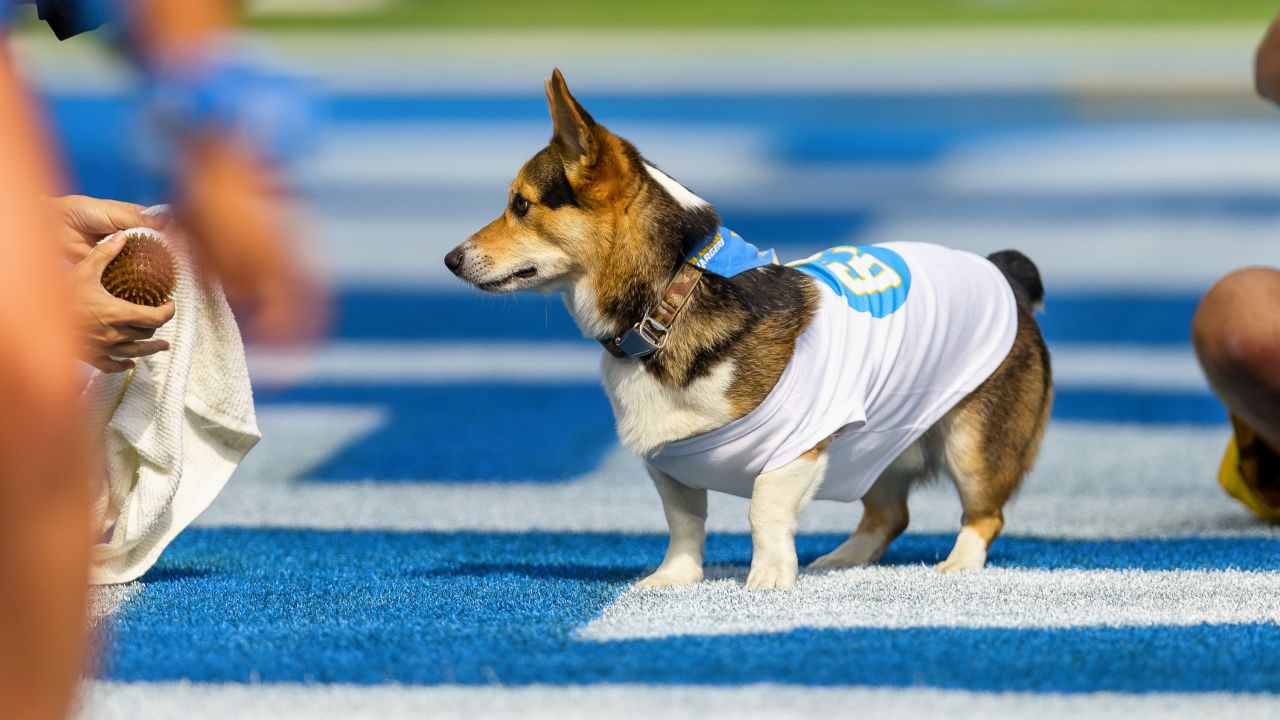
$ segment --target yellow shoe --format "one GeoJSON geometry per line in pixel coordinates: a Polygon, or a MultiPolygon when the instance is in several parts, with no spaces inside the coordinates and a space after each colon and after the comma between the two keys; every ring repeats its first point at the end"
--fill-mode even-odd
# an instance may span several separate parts
{"type": "Polygon", "coordinates": [[[1244,504],[1256,515],[1265,521],[1280,523],[1280,456],[1264,443],[1253,430],[1233,414],[1231,418],[1234,433],[1229,443],[1219,471],[1219,482],[1227,493],[1244,504]]]}

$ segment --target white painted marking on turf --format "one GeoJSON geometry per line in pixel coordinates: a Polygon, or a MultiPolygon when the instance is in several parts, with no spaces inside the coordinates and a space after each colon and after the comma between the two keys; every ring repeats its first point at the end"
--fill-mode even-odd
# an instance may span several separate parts
{"type": "Polygon", "coordinates": [[[1052,368],[1055,386],[1059,388],[1086,387],[1143,390],[1208,391],[1208,385],[1192,350],[1187,347],[1162,348],[1156,347],[1080,345],[1051,345],[1052,368]]]}
{"type": "Polygon", "coordinates": [[[136,581],[119,585],[96,586],[90,587],[89,610],[88,615],[91,623],[98,623],[116,613],[120,608],[138,595],[144,589],[142,583],[136,581]]]}
{"type": "Polygon", "coordinates": [[[1052,28],[852,28],[690,31],[534,32],[525,29],[515,32],[386,33],[375,41],[345,32],[338,34],[293,33],[272,40],[322,72],[329,85],[360,92],[375,90],[479,92],[530,92],[530,78],[540,81],[551,67],[559,65],[589,108],[592,93],[616,92],[624,88],[637,92],[690,91],[706,92],[929,91],[1072,89],[1094,87],[1173,91],[1243,87],[1258,29],[1245,25],[1224,27],[1052,28]],[[386,72],[387,58],[394,58],[396,72],[386,72]]]}
{"type": "MultiPolygon", "coordinates": [[[[1098,88],[1169,92],[1229,89],[1246,101],[1252,48],[1257,44],[1257,22],[1234,25],[1205,24],[1143,27],[987,27],[855,28],[736,30],[633,30],[578,32],[524,28],[512,31],[403,29],[361,33],[346,28],[336,31],[292,31],[270,37],[270,46],[316,74],[326,88],[363,93],[523,93],[534,99],[551,67],[562,67],[574,89],[590,107],[592,94],[622,92],[760,92],[887,91],[942,92],[1001,90],[1045,91],[1098,88]]],[[[23,64],[48,89],[101,92],[104,81],[126,87],[127,67],[110,57],[86,51],[94,44],[57,45],[50,33],[32,32],[14,36],[23,64]]]]}
{"type": "Polygon", "coordinates": [[[447,271],[443,261],[444,255],[499,213],[496,208],[488,212],[478,212],[472,221],[440,213],[432,215],[402,214],[398,217],[377,219],[337,216],[329,218],[316,229],[315,238],[321,246],[319,261],[325,276],[340,284],[361,284],[379,287],[398,286],[442,286],[461,292],[470,287],[447,271]]]}
{"type": "Polygon", "coordinates": [[[257,416],[270,430],[241,464],[231,482],[215,504],[229,497],[233,500],[240,495],[233,489],[240,486],[264,488],[281,487],[287,480],[301,476],[333,456],[346,446],[376,430],[386,422],[386,412],[378,407],[308,405],[274,405],[258,409],[257,416]]]}
{"type": "MultiPolygon", "coordinates": [[[[1273,217],[1240,217],[1213,210],[1171,218],[1146,209],[1126,214],[1063,216],[1063,210],[1046,209],[1041,199],[1031,198],[1023,206],[1008,196],[980,211],[967,206],[964,196],[929,191],[929,173],[808,172],[779,165],[753,181],[687,178],[714,200],[783,212],[871,210],[879,220],[845,239],[860,244],[894,241],[932,242],[984,254],[1013,247],[1022,250],[1038,264],[1047,284],[1050,312],[1055,293],[1067,289],[1092,288],[1146,289],[1202,292],[1228,271],[1251,264],[1280,263],[1275,237],[1280,236],[1280,219],[1273,217]]],[[[322,198],[339,206],[327,210],[314,235],[324,247],[320,257],[325,273],[337,283],[441,287],[464,292],[467,286],[449,273],[442,262],[443,255],[498,213],[513,169],[464,187],[440,182],[384,186],[395,202],[372,213],[341,205],[346,188],[361,188],[350,182],[323,190],[322,198]]],[[[795,237],[790,240],[817,250],[811,238],[795,237]]],[[[733,228],[734,217],[725,217],[726,224],[733,228]]]]}
{"type": "MultiPolygon", "coordinates": [[[[362,422],[347,409],[286,408],[265,406],[258,415],[265,436],[231,484],[196,523],[205,526],[257,526],[344,529],[621,532],[666,533],[659,500],[639,461],[621,448],[613,450],[597,470],[562,483],[489,483],[437,481],[380,483],[375,479],[351,478],[352,482],[294,482],[318,462],[376,425],[379,415],[371,412],[362,422]],[[346,428],[333,429],[331,418],[345,422],[346,428]]],[[[1255,521],[1245,508],[1226,496],[1216,484],[1216,468],[1228,434],[1222,429],[1051,423],[1038,466],[1006,511],[1006,535],[1078,538],[1213,536],[1280,536],[1280,529],[1255,521]]],[[[952,532],[959,529],[960,507],[948,482],[919,490],[911,499],[911,532],[952,532]]],[[[800,532],[851,532],[861,512],[859,504],[818,502],[802,514],[800,532]]],[[[708,526],[713,532],[748,532],[746,500],[711,493],[708,526]]]]}
{"type": "Polygon", "coordinates": [[[655,180],[682,206],[686,208],[702,208],[708,205],[706,201],[660,170],[652,165],[645,163],[644,167],[647,173],[655,180]]]}
{"type": "Polygon", "coordinates": [[[1159,122],[1097,127],[1060,128],[1038,133],[1006,134],[998,138],[967,143],[949,154],[933,171],[943,188],[962,194],[1005,193],[1032,194],[1179,193],[1234,192],[1257,193],[1260,189],[1280,185],[1280,127],[1268,119],[1213,122],[1159,122]]]}
{"type": "Polygon", "coordinates": [[[1202,292],[1229,271],[1248,265],[1280,263],[1280,219],[1239,219],[1210,216],[1173,218],[1146,216],[1075,220],[1049,217],[912,217],[905,214],[890,214],[889,219],[852,238],[861,245],[894,241],[935,242],[985,255],[1002,249],[1017,248],[1032,258],[1042,272],[1047,290],[1046,309],[1052,314],[1054,293],[1063,289],[1113,288],[1127,291],[1166,290],[1202,292]]]}
{"type": "Polygon", "coordinates": [[[716,579],[689,586],[659,589],[631,587],[577,634],[580,639],[598,641],[679,636],[777,633],[802,628],[909,628],[913,627],[1032,628],[1101,626],[1114,627],[1277,622],[1280,618],[1280,574],[1236,571],[1034,570],[991,568],[976,572],[941,575],[927,567],[892,567],[886,566],[817,573],[803,572],[797,586],[788,592],[744,592],[745,568],[715,572],[716,579]]]}
{"type": "Polygon", "coordinates": [[[513,343],[491,342],[457,343],[335,343],[304,353],[250,352],[249,365],[254,380],[272,383],[436,383],[454,381],[498,380],[511,382],[598,381],[601,352],[599,344],[583,343],[513,343]]]}
{"type": "MultiPolygon", "coordinates": [[[[490,208],[494,216],[500,213],[507,184],[525,162],[548,143],[550,122],[458,122],[430,120],[423,122],[343,126],[331,131],[319,153],[307,162],[299,175],[307,184],[376,182],[450,185],[491,182],[498,194],[499,204],[490,208]]],[[[624,124],[610,123],[610,128],[640,146],[647,155],[688,180],[741,183],[762,178],[771,168],[767,130],[722,125],[710,129],[704,124],[688,124],[677,121],[669,123],[636,122],[624,124]]]]}
{"type": "Polygon", "coordinates": [[[546,686],[424,687],[385,685],[120,683],[92,681],[82,690],[79,720],[143,720],[181,717],[190,720],[285,720],[291,718],[310,720],[415,720],[419,718],[596,720],[603,713],[620,720],[704,720],[709,717],[748,720],[801,720],[854,717],[863,720],[988,720],[995,717],[1004,720],[1201,720],[1212,717],[1229,717],[1235,720],[1270,720],[1280,714],[1280,697],[1268,694],[1183,693],[1117,694],[988,693],[918,688],[896,689],[809,687],[763,684],[729,687],[667,686],[624,684],[552,687],[546,686]]]}
{"type": "MultiPolygon", "coordinates": [[[[408,342],[334,343],[297,353],[251,349],[248,361],[254,381],[276,384],[305,383],[438,383],[454,381],[499,380],[509,382],[599,381],[601,349],[590,341],[537,343],[476,341],[472,342],[408,342]]],[[[1208,389],[1191,349],[1132,346],[1101,346],[1068,344],[1052,346],[1055,385],[1060,388],[1091,387],[1184,391],[1208,389]]]]}

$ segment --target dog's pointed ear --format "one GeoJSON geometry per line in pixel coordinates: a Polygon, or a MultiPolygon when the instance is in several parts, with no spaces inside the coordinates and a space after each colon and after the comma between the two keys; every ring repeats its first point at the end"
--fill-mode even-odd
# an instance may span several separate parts
{"type": "MultiPolygon", "coordinates": [[[[598,153],[597,142],[594,135],[595,123],[593,119],[571,94],[559,69],[555,69],[550,79],[546,81],[546,92],[554,129],[552,143],[560,153],[568,171],[590,169],[595,163],[598,153]]],[[[570,178],[576,173],[570,172],[570,178]]]]}

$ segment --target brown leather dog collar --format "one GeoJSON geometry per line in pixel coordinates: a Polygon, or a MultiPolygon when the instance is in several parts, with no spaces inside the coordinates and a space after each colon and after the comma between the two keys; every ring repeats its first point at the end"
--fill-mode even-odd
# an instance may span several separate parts
{"type": "Polygon", "coordinates": [[[649,309],[641,320],[619,337],[597,339],[613,357],[638,359],[650,356],[664,348],[678,318],[704,274],[703,270],[688,263],[683,263],[667,285],[659,302],[649,309]]]}

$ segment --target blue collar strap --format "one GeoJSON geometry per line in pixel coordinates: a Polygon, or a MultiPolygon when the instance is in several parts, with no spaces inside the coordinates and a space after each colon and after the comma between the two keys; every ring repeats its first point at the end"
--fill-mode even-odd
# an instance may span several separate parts
{"type": "Polygon", "coordinates": [[[696,249],[686,257],[686,262],[706,272],[726,278],[732,277],[745,271],[766,265],[777,264],[776,253],[771,249],[762,251],[728,228],[721,226],[696,249]]]}

